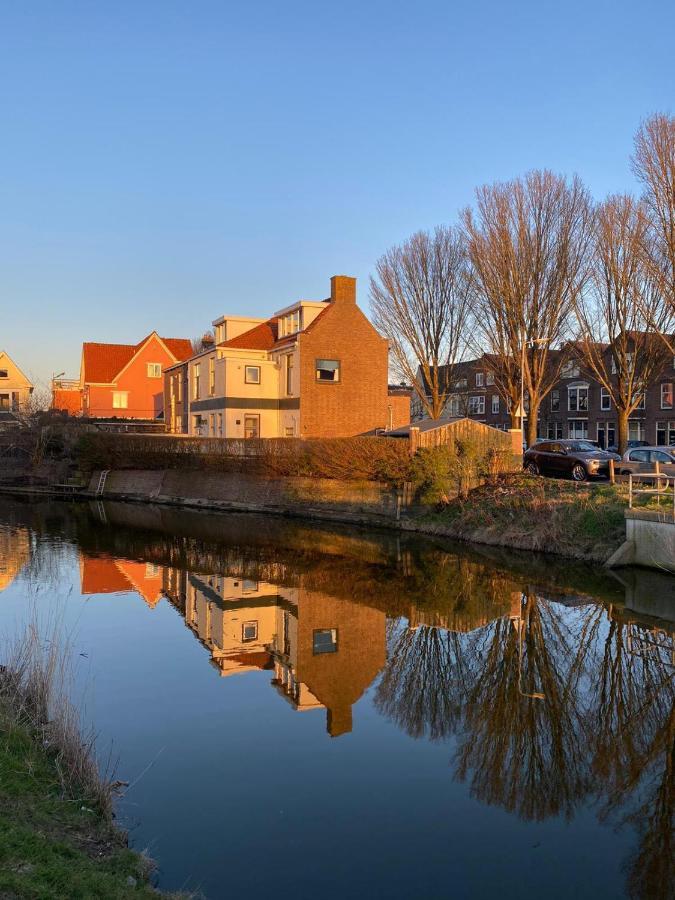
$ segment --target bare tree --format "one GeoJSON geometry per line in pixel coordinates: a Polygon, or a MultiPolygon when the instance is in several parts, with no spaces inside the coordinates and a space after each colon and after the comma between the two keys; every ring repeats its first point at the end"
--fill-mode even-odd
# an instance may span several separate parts
{"type": "Polygon", "coordinates": [[[675,117],[657,113],[641,124],[636,136],[634,153],[632,159],[633,170],[644,187],[643,199],[649,211],[653,230],[653,241],[649,243],[650,257],[655,276],[661,281],[663,294],[675,312],[675,117]]]}
{"type": "Polygon", "coordinates": [[[464,356],[470,307],[468,296],[465,244],[461,233],[454,227],[437,227],[433,233],[419,231],[401,245],[392,248],[379,259],[376,265],[376,276],[370,279],[371,303],[376,326],[389,341],[397,373],[413,386],[423,409],[433,419],[438,419],[443,413],[452,385],[452,369],[464,356]]]}
{"type": "Polygon", "coordinates": [[[588,193],[577,177],[570,181],[547,170],[530,172],[522,179],[482,187],[476,190],[476,210],[466,209],[463,215],[473,278],[477,349],[486,350],[485,360],[495,376],[495,384],[505,400],[511,404],[514,428],[521,395],[521,366],[523,371],[524,389],[530,398],[526,442],[531,445],[536,440],[538,414],[541,402],[558,381],[565,355],[552,351],[569,333],[574,302],[582,289],[586,274],[590,230],[591,204],[588,193]]]}
{"type": "Polygon", "coordinates": [[[577,301],[576,306],[580,329],[579,347],[586,369],[608,393],[617,415],[619,453],[624,453],[627,445],[629,417],[642,402],[645,392],[666,365],[668,352],[658,333],[667,331],[672,322],[672,312],[664,301],[659,282],[645,254],[645,247],[650,238],[650,219],[645,205],[628,196],[612,196],[599,206],[595,214],[593,259],[588,289],[577,301]]]}

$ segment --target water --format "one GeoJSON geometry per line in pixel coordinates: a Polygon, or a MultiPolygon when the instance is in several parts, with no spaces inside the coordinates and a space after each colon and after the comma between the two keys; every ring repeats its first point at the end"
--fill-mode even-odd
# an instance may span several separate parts
{"type": "Polygon", "coordinates": [[[158,863],[160,888],[201,890],[206,897],[382,898],[671,897],[673,876],[675,578],[628,570],[617,577],[574,563],[281,520],[113,504],[63,504],[1,500],[0,505],[0,630],[12,635],[35,603],[43,614],[60,617],[72,637],[77,676],[73,691],[98,735],[99,752],[117,759],[117,776],[132,783],[118,810],[136,848],[147,848],[158,863]]]}

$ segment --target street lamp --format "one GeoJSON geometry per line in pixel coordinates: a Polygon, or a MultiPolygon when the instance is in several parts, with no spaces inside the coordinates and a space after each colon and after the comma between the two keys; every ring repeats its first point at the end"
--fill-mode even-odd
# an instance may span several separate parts
{"type": "Polygon", "coordinates": [[[527,692],[522,690],[522,670],[523,648],[523,624],[522,613],[515,617],[512,617],[512,621],[515,626],[515,619],[517,619],[518,639],[518,676],[517,685],[519,694],[525,697],[540,700],[546,700],[546,695],[541,692],[527,692]]]}

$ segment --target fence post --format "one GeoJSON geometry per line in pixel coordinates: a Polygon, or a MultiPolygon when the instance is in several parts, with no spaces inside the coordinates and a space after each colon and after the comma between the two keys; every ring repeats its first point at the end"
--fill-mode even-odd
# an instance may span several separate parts
{"type": "Polygon", "coordinates": [[[609,475],[611,484],[615,484],[615,476],[614,459],[610,457],[609,464],[609,475]]]}

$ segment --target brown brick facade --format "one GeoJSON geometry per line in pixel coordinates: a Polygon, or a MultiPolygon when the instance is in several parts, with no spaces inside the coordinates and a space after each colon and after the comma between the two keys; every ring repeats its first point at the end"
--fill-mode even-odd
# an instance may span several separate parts
{"type": "Polygon", "coordinates": [[[377,332],[356,304],[356,279],[343,276],[334,276],[331,280],[331,302],[322,314],[305,333],[299,334],[300,396],[301,437],[339,437],[356,435],[387,426],[389,401],[388,386],[388,343],[377,332]],[[339,361],[339,381],[332,383],[317,380],[316,367],[319,359],[339,361]]]}

